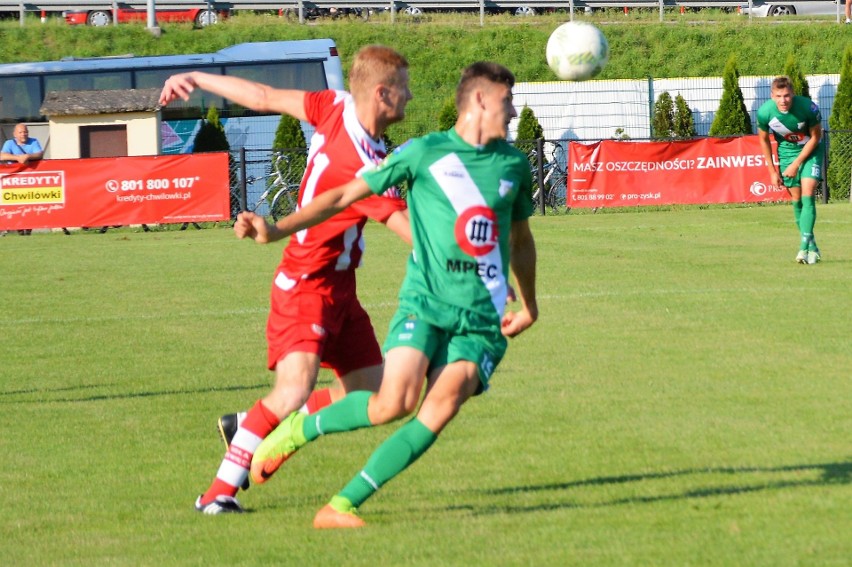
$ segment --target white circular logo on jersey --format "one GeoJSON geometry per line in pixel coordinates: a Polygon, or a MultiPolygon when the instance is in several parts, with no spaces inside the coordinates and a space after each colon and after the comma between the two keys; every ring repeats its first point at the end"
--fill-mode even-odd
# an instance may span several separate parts
{"type": "Polygon", "coordinates": [[[469,255],[477,257],[487,255],[498,245],[498,227],[494,211],[486,206],[476,206],[467,209],[458,217],[455,226],[455,237],[460,248],[469,255]]]}

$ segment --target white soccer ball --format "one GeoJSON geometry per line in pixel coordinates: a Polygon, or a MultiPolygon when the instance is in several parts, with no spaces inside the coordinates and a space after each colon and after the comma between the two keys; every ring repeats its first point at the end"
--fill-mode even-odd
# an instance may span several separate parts
{"type": "Polygon", "coordinates": [[[559,26],[549,37],[546,47],[546,58],[549,66],[559,78],[564,80],[579,81],[590,79],[600,73],[608,60],[609,50],[608,42],[602,32],[595,26],[587,23],[569,22],[559,26]]]}

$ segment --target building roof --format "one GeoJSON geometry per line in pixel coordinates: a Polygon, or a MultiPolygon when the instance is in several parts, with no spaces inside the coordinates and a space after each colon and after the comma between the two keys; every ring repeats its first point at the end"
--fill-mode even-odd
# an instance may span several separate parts
{"type": "Polygon", "coordinates": [[[73,116],[99,114],[112,114],[130,112],[155,112],[160,109],[159,100],[161,89],[157,88],[142,89],[106,90],[52,91],[47,93],[40,109],[41,114],[48,116],[73,116]]]}

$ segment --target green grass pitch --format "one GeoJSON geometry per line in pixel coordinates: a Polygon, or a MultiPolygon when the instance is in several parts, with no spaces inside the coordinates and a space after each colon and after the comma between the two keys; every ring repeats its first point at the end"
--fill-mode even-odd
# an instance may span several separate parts
{"type": "MultiPolygon", "coordinates": [[[[368,527],[358,532],[317,532],[310,527],[314,512],[354,474],[393,426],[329,437],[299,453],[273,480],[239,495],[250,513],[237,517],[206,517],[193,512],[193,500],[209,483],[223,453],[214,425],[219,414],[243,409],[267,392],[272,375],[265,370],[264,330],[270,281],[281,249],[237,240],[226,227],[181,231],[11,235],[0,239],[0,403],[2,407],[0,486],[0,538],[4,565],[609,565],[848,565],[852,554],[852,336],[852,210],[847,203],[819,206],[816,233],[825,261],[813,267],[794,264],[797,238],[789,205],[545,216],[530,219],[538,246],[540,321],[512,343],[487,395],[471,401],[428,453],[361,508],[368,527]]],[[[403,271],[406,247],[383,227],[369,224],[360,296],[383,339],[403,271]]]]}

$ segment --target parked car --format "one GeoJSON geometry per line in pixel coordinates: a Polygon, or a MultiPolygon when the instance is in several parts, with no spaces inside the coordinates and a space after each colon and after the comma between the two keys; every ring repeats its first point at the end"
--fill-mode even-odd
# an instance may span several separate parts
{"type": "MultiPolygon", "coordinates": [[[[485,12],[489,14],[499,14],[503,13],[512,14],[516,16],[531,16],[551,12],[561,6],[545,7],[534,7],[525,5],[521,5],[516,7],[500,7],[493,2],[486,2],[485,12]]],[[[428,12],[479,12],[479,7],[474,6],[464,7],[460,7],[446,6],[448,7],[435,8],[429,7],[428,12]]],[[[410,16],[418,17],[423,15],[426,10],[416,6],[406,6],[400,10],[400,13],[410,16]]]]}
{"type": "Polygon", "coordinates": [[[747,3],[740,5],[740,13],[757,17],[770,17],[790,15],[819,16],[836,15],[839,9],[842,14],[843,8],[838,8],[838,4],[832,0],[806,0],[792,1],[788,0],[770,1],[753,0],[751,11],[747,3]]]}
{"type": "MultiPolygon", "coordinates": [[[[158,23],[169,22],[187,22],[202,27],[216,23],[227,16],[227,12],[211,10],[204,8],[187,8],[183,9],[156,9],[156,18],[158,23]]],[[[105,9],[98,10],[74,10],[62,12],[67,24],[78,25],[105,26],[113,23],[113,10],[105,9]]],[[[147,9],[118,8],[116,12],[117,23],[140,22],[147,22],[147,9]]]]}

